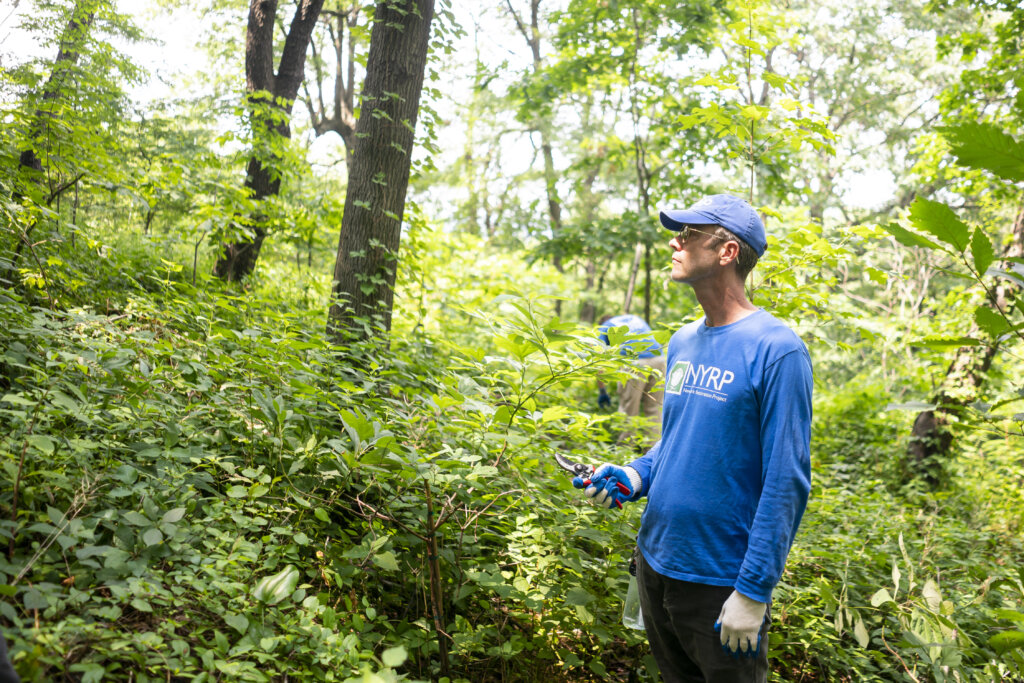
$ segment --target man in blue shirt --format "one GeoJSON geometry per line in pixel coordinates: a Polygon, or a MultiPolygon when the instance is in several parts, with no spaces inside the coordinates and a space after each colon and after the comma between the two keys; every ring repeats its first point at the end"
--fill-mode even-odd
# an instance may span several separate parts
{"type": "MultiPolygon", "coordinates": [[[[622,344],[620,352],[623,356],[633,355],[636,368],[631,370],[631,377],[618,385],[619,412],[632,417],[643,416],[646,423],[640,435],[647,439],[646,443],[635,444],[640,452],[644,451],[660,438],[663,391],[662,381],[665,374],[665,356],[661,346],[652,336],[641,339],[631,339],[622,344]]],[[[653,332],[650,327],[641,317],[631,314],[622,314],[614,316],[608,315],[599,320],[598,337],[604,344],[609,345],[608,331],[614,327],[626,326],[630,335],[653,332]]],[[[599,380],[599,407],[610,406],[611,402],[603,383],[599,380]]],[[[619,436],[619,443],[626,441],[634,436],[628,431],[619,436]]]]}
{"type": "Polygon", "coordinates": [[[743,282],[767,246],[762,219],[746,201],[730,195],[712,195],[686,210],[662,211],[662,226],[679,233],[671,239],[673,280],[691,285],[705,317],[681,327],[668,342],[662,438],[648,453],[624,467],[607,463],[596,469],[588,487],[579,477],[572,482],[595,503],[606,506],[647,497],[637,542],[639,550],[637,573],[644,623],[653,653],[666,682],[767,681],[768,606],[806,505],[810,487],[811,362],[804,343],[788,327],[747,300],[743,282]]]}

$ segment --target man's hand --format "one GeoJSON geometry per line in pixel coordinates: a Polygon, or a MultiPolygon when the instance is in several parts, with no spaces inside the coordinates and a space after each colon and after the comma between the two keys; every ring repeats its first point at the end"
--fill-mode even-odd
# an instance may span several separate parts
{"type": "Polygon", "coordinates": [[[607,508],[614,506],[621,508],[623,503],[638,498],[642,482],[639,472],[632,468],[605,463],[596,468],[590,478],[585,480],[581,477],[573,478],[573,485],[577,488],[585,488],[584,495],[597,505],[607,508]]]}
{"type": "Polygon", "coordinates": [[[767,604],[747,597],[734,590],[724,604],[715,626],[720,632],[720,638],[723,648],[734,653],[738,651],[752,657],[757,653],[760,643],[759,633],[764,620],[767,604]]]}
{"type": "Polygon", "coordinates": [[[599,389],[598,404],[599,408],[604,409],[611,409],[611,400],[609,395],[605,387],[601,386],[599,389]]]}

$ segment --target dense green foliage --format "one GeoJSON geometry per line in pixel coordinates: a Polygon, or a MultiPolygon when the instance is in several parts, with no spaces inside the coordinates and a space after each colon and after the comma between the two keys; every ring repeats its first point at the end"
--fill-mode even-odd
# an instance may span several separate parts
{"type": "MultiPolygon", "coordinates": [[[[420,164],[419,189],[405,215],[392,335],[330,346],[324,326],[345,182],[312,170],[302,135],[281,143],[282,193],[256,207],[242,187],[251,145],[245,107],[203,100],[153,104],[134,114],[120,85],[142,77],[110,37],[139,34],[108,2],[37,1],[40,11],[24,30],[80,52],[77,61],[30,60],[3,71],[0,154],[0,627],[25,680],[657,681],[644,635],[621,626],[620,611],[641,505],[612,513],[586,505],[551,459],[555,451],[592,464],[630,460],[634,451],[615,442],[628,419],[597,409],[593,381],[623,372],[623,361],[574,321],[587,302],[608,313],[619,307],[637,240],[654,246],[655,270],[664,262],[663,236],[642,206],[727,187],[753,193],[769,219],[769,250],[750,281],[752,300],[795,326],[810,347],[816,374],[812,497],[774,602],[770,651],[775,679],[797,681],[992,681],[1024,678],[1024,298],[1024,231],[1015,232],[1024,173],[1019,72],[1019,8],[935,7],[920,24],[890,19],[916,48],[900,59],[944,67],[918,79],[946,88],[934,105],[942,127],[913,119],[911,104],[893,99],[871,110],[874,83],[861,81],[844,105],[891,137],[877,156],[890,159],[900,187],[917,188],[904,203],[861,218],[826,188],[797,178],[835,178],[831,152],[856,156],[838,121],[813,108],[814,56],[834,56],[876,9],[821,8],[842,31],[803,33],[797,15],[754,2],[699,6],[700,33],[664,38],[657,23],[695,19],[669,2],[571,2],[572,16],[553,13],[551,62],[516,75],[506,93],[488,92],[489,67],[478,61],[469,112],[539,125],[523,108],[543,104],[549,122],[576,112],[564,133],[563,173],[552,185],[535,170],[508,177],[480,148],[499,149],[485,120],[453,168],[438,155],[420,164]],[[245,236],[240,217],[258,209],[271,228],[255,274],[238,287],[207,276],[224,242],[245,236]],[[928,409],[944,415],[953,447],[926,461],[910,456],[912,418],[928,409]],[[670,79],[673,70],[717,49],[744,59],[670,79]],[[470,195],[446,217],[432,194],[448,182],[470,195]],[[66,36],[68,11],[94,7],[91,30],[66,36]],[[564,197],[562,232],[549,234],[545,200],[564,197]],[[953,373],[957,359],[986,356],[981,373],[953,373]],[[988,94],[979,109],[955,95],[974,88],[988,94]],[[42,170],[19,164],[25,149],[36,150],[42,170]],[[661,39],[666,59],[644,61],[661,39]],[[719,168],[694,167],[701,157],[719,159],[719,168]],[[593,17],[593,42],[577,24],[593,17]]],[[[668,330],[700,313],[688,289],[655,282],[649,300],[656,326],[668,330]]],[[[873,64],[859,53],[834,77],[852,79],[873,64]]],[[[444,145],[440,119],[420,137],[444,145]]],[[[245,16],[228,1],[215,8],[245,16]]]]}

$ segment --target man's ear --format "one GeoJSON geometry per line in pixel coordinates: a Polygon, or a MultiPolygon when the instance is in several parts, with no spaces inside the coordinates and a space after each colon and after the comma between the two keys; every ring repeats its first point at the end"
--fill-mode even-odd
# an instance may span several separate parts
{"type": "Polygon", "coordinates": [[[739,244],[733,240],[728,240],[722,244],[719,251],[720,265],[724,266],[737,261],[740,249],[739,244]]]}

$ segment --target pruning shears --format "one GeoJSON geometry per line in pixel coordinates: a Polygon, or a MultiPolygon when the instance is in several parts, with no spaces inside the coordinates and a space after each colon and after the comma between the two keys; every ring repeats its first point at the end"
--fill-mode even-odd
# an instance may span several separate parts
{"type": "MultiPolygon", "coordinates": [[[[576,477],[584,479],[583,483],[586,488],[591,485],[591,477],[596,468],[593,466],[578,462],[572,460],[559,453],[555,453],[554,458],[557,464],[563,469],[569,472],[576,477]]],[[[621,482],[617,482],[617,487],[623,494],[629,495],[631,489],[621,482]]],[[[618,508],[622,508],[621,502],[616,500],[615,503],[618,508]]]]}

